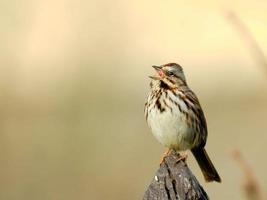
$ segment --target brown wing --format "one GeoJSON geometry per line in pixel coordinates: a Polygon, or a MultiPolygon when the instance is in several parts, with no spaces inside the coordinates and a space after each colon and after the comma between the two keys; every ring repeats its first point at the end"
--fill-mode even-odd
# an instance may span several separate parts
{"type": "Polygon", "coordinates": [[[195,127],[196,131],[200,134],[196,134],[196,136],[195,140],[198,144],[198,147],[204,147],[206,143],[207,137],[208,134],[206,121],[205,116],[198,99],[194,92],[187,87],[185,88],[183,88],[184,99],[189,110],[190,109],[194,115],[192,116],[194,116],[192,120],[195,125],[195,127]]]}

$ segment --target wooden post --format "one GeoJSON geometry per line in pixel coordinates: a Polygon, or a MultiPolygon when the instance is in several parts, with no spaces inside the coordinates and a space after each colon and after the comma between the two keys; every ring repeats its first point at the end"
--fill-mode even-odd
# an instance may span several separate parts
{"type": "Polygon", "coordinates": [[[185,162],[181,160],[181,156],[174,151],[170,151],[172,152],[165,158],[148,188],[144,195],[143,200],[201,200],[208,200],[209,198],[204,190],[190,170],[185,162]]]}

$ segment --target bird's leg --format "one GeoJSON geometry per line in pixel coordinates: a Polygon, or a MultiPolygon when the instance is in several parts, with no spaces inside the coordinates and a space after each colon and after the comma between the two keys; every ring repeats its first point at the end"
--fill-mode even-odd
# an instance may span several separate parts
{"type": "Polygon", "coordinates": [[[171,151],[171,150],[169,147],[164,153],[161,159],[160,164],[161,165],[164,161],[166,156],[167,157],[168,156],[171,151]]]}
{"type": "Polygon", "coordinates": [[[177,161],[177,162],[182,161],[184,161],[185,162],[188,156],[188,152],[187,151],[183,151],[179,153],[179,157],[177,161]]]}

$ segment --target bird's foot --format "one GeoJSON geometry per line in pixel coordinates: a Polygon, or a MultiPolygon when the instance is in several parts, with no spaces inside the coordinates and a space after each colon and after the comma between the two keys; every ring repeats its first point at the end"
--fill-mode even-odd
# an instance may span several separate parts
{"type": "Polygon", "coordinates": [[[169,149],[165,151],[161,159],[160,164],[160,165],[164,162],[165,158],[166,157],[170,154],[171,150],[172,149],[169,149]]]}
{"type": "Polygon", "coordinates": [[[181,161],[185,162],[188,156],[188,154],[185,150],[185,152],[180,152],[179,154],[179,158],[178,156],[177,162],[181,161]]]}

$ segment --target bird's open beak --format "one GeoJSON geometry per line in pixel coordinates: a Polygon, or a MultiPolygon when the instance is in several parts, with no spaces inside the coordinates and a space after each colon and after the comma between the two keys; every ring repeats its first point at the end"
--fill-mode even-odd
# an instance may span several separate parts
{"type": "Polygon", "coordinates": [[[153,65],[152,67],[156,70],[157,74],[153,76],[149,76],[150,78],[156,80],[160,80],[164,78],[165,76],[165,75],[162,69],[162,66],[157,66],[153,65]]]}
{"type": "Polygon", "coordinates": [[[157,66],[153,65],[152,67],[157,71],[161,70],[162,68],[162,66],[157,66]]]}

